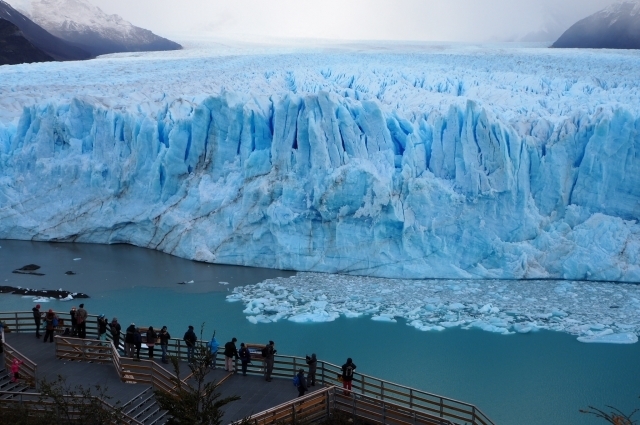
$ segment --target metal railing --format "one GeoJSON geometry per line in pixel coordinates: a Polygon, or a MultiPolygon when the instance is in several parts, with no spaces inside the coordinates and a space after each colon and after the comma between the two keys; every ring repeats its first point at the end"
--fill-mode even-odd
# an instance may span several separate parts
{"type": "MultiPolygon", "coordinates": [[[[0,399],[2,399],[2,403],[0,403],[0,409],[7,409],[14,408],[18,406],[27,406],[33,410],[50,413],[55,417],[58,411],[56,401],[47,397],[43,397],[41,393],[13,392],[0,391],[0,399]]],[[[69,409],[65,414],[69,414],[69,419],[79,419],[80,407],[91,400],[79,399],[76,397],[65,395],[63,397],[69,409]]],[[[116,420],[112,421],[113,425],[125,423],[131,425],[144,425],[127,414],[121,411],[115,416],[119,416],[121,420],[116,420]]],[[[112,405],[101,399],[93,397],[93,400],[98,402],[101,408],[109,412],[116,412],[117,409],[112,405]]]]}
{"type": "MultiPolygon", "coordinates": [[[[481,410],[474,405],[446,397],[387,381],[355,371],[353,377],[352,388],[354,393],[432,415],[449,420],[454,423],[478,425],[496,425],[481,410]]],[[[290,379],[295,375],[300,368],[306,368],[307,364],[304,358],[294,356],[276,355],[272,376],[290,379]]],[[[340,366],[325,361],[317,360],[316,381],[325,386],[341,385],[339,377],[343,373],[340,366]]],[[[36,332],[31,312],[12,312],[10,313],[0,313],[0,320],[20,332],[36,332]]],[[[186,343],[180,339],[172,338],[169,343],[168,355],[176,356],[181,360],[187,360],[186,343]]],[[[265,370],[263,360],[258,356],[254,356],[246,371],[250,374],[261,375],[265,370]]],[[[97,316],[91,314],[87,320],[87,337],[97,337],[97,316]]],[[[216,365],[224,365],[224,356],[221,352],[217,354],[216,365]]],[[[68,313],[55,313],[62,317],[69,317],[68,313]]],[[[197,345],[204,345],[205,341],[198,341],[197,345]]],[[[109,331],[106,336],[110,338],[109,331]]],[[[120,357],[121,361],[126,358],[120,357]]]]}
{"type": "Polygon", "coordinates": [[[5,369],[9,372],[14,359],[16,359],[22,362],[19,372],[22,379],[32,388],[37,388],[37,364],[5,342],[4,343],[4,355],[5,369]]]}
{"type": "MultiPolygon", "coordinates": [[[[435,415],[421,412],[402,406],[352,392],[348,395],[344,394],[342,389],[335,386],[331,386],[314,392],[249,417],[246,421],[254,425],[311,423],[339,415],[366,423],[402,425],[453,425],[452,422],[435,415]]],[[[239,425],[241,421],[232,425],[239,425]]]]}

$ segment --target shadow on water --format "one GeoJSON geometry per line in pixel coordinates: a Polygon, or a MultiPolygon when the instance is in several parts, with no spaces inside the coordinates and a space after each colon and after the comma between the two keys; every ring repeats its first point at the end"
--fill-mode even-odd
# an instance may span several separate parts
{"type": "MultiPolygon", "coordinates": [[[[33,282],[45,282],[54,274],[53,285],[67,288],[78,276],[81,287],[93,297],[84,301],[90,313],[105,313],[109,319],[116,315],[123,324],[134,322],[140,325],[167,326],[174,337],[181,337],[189,324],[197,327],[205,321],[204,339],[208,339],[215,328],[220,341],[225,342],[235,336],[241,342],[264,343],[272,339],[280,353],[303,356],[315,352],[319,358],[340,365],[351,356],[361,372],[402,384],[475,404],[499,425],[596,425],[604,423],[577,411],[590,405],[601,407],[612,404],[629,413],[640,404],[640,345],[582,344],[571,335],[546,331],[505,336],[476,330],[449,329],[442,332],[420,332],[400,321],[396,323],[375,322],[366,317],[354,319],[341,318],[333,322],[301,324],[287,321],[255,325],[246,320],[241,303],[226,301],[227,290],[234,285],[255,283],[267,278],[291,275],[278,271],[196,263],[156,252],[128,246],[70,245],[6,241],[0,241],[0,277],[33,282]],[[48,272],[43,277],[12,275],[11,269],[35,262],[48,272]],[[76,266],[79,275],[67,277],[64,273],[69,266],[76,266]],[[194,280],[195,284],[177,285],[178,280],[194,280]],[[230,282],[220,286],[219,281],[230,282]]],[[[11,295],[0,295],[0,310],[29,310],[33,304],[32,299],[11,295]]],[[[67,310],[78,301],[66,302],[53,301],[42,307],[67,310]]]]}

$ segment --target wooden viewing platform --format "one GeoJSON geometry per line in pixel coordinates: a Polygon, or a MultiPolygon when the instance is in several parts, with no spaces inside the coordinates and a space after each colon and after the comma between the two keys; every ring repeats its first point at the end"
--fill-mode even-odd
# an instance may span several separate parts
{"type": "MultiPolygon", "coordinates": [[[[372,423],[403,425],[495,425],[483,412],[473,405],[354,372],[353,392],[348,396],[343,395],[338,377],[341,371],[339,366],[318,359],[316,378],[318,386],[309,388],[312,393],[297,399],[297,390],[292,384],[292,378],[299,368],[306,368],[305,359],[291,356],[276,355],[273,376],[272,382],[264,381],[262,361],[254,361],[248,366],[248,377],[223,371],[224,357],[219,351],[216,361],[217,368],[207,376],[219,384],[217,390],[223,397],[236,395],[242,398],[223,407],[225,424],[249,417],[256,425],[300,422],[304,411],[305,421],[321,420],[338,411],[372,423]]],[[[32,387],[43,377],[52,382],[61,374],[69,385],[100,386],[107,389],[106,394],[111,397],[110,404],[124,406],[132,424],[163,424],[168,418],[156,406],[153,389],[170,392],[175,385],[170,378],[175,374],[159,361],[159,347],[155,361],[147,359],[146,350],[142,350],[140,362],[121,356],[114,347],[108,330],[108,342],[97,341],[97,317],[90,315],[87,321],[87,336],[85,340],[57,334],[53,344],[36,338],[34,320],[31,312],[0,313],[0,321],[8,326],[10,332],[5,332],[5,364],[15,356],[27,361],[21,370],[32,387]]],[[[181,359],[181,380],[188,382],[190,371],[186,363],[186,348],[183,340],[171,339],[168,353],[181,359]]],[[[0,386],[0,404],[4,399],[16,402],[29,399],[27,391],[19,395],[4,392],[0,386]]],[[[69,323],[68,313],[55,313],[69,323]]]]}

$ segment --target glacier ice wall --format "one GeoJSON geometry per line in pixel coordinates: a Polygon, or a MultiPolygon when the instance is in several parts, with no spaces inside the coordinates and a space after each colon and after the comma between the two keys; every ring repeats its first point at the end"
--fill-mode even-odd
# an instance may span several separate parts
{"type": "MultiPolygon", "coordinates": [[[[637,102],[581,103],[580,95],[589,100],[589,89],[608,90],[602,82],[583,87],[574,106],[545,115],[553,106],[518,105],[502,107],[479,94],[484,86],[510,84],[509,79],[484,83],[473,73],[426,90],[446,94],[435,99],[421,92],[402,103],[408,90],[394,91],[394,81],[387,78],[373,95],[370,88],[324,67],[317,73],[334,80],[330,88],[312,84],[290,72],[282,72],[284,89],[270,91],[261,86],[248,94],[236,87],[223,87],[189,98],[164,94],[144,106],[138,100],[126,102],[122,93],[104,97],[62,94],[58,98],[22,100],[22,110],[0,123],[0,238],[108,243],[130,243],[201,261],[311,271],[350,273],[384,277],[511,278],[557,278],[640,282],[640,116],[637,102]]],[[[551,100],[555,91],[542,81],[537,103],[551,100]]],[[[637,100],[639,90],[634,86],[630,96],[637,100]]],[[[239,80],[253,81],[251,76],[241,76],[239,80]]],[[[414,79],[414,87],[426,84],[414,79]]]]}

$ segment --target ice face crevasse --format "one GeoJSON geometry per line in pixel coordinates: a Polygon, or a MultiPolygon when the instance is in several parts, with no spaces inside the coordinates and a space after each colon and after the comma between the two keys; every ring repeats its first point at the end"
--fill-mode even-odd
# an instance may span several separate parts
{"type": "Polygon", "coordinates": [[[640,281],[640,118],[623,107],[600,108],[589,114],[575,114],[554,127],[539,119],[523,135],[474,102],[451,106],[447,112],[427,111],[423,115],[405,117],[373,100],[361,100],[322,91],[316,93],[249,97],[227,92],[207,98],[194,107],[177,100],[155,114],[112,109],[81,99],[26,107],[16,125],[0,126],[0,238],[134,244],[201,261],[311,271],[338,272],[386,277],[509,278],[547,278],[640,281]]]}

